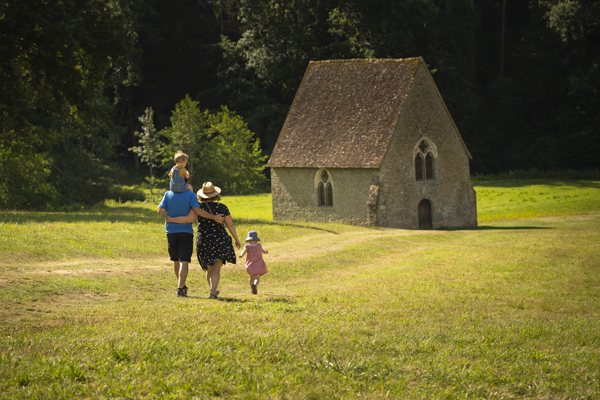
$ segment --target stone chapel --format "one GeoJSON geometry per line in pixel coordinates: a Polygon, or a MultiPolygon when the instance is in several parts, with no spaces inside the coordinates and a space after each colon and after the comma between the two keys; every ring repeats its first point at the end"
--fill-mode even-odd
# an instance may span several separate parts
{"type": "Polygon", "coordinates": [[[419,57],[403,59],[368,59],[313,61],[308,66],[268,163],[271,171],[273,216],[276,221],[317,221],[380,226],[409,229],[439,229],[477,226],[476,194],[470,183],[469,161],[471,156],[443,100],[423,59],[419,57]]]}

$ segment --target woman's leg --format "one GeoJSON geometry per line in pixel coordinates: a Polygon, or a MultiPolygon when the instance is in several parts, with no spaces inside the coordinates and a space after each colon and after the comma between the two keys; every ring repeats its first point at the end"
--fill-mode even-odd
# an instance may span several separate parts
{"type": "Polygon", "coordinates": [[[220,271],[222,264],[222,260],[217,260],[214,265],[208,267],[208,271],[210,271],[210,279],[209,277],[210,282],[209,282],[211,290],[211,295],[217,296],[217,288],[219,283],[220,277],[220,271]]]}
{"type": "Polygon", "coordinates": [[[211,265],[207,265],[206,278],[206,279],[208,283],[210,289],[211,283],[210,277],[211,275],[211,270],[212,266],[211,265]]]}

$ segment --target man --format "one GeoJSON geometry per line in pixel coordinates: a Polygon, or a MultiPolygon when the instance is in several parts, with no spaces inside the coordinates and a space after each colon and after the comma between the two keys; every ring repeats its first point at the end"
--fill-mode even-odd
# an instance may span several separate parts
{"type": "MultiPolygon", "coordinates": [[[[194,232],[192,223],[184,224],[166,222],[165,225],[168,243],[168,249],[170,258],[174,263],[174,271],[178,281],[177,297],[187,297],[188,286],[185,284],[193,251],[193,236],[194,232]]],[[[162,200],[157,209],[158,214],[162,215],[166,212],[169,217],[187,216],[192,208],[196,214],[204,218],[212,219],[219,223],[223,223],[224,219],[223,214],[215,215],[201,209],[196,196],[193,191],[187,190],[181,193],[178,193],[170,191],[166,192],[162,200]]]]}

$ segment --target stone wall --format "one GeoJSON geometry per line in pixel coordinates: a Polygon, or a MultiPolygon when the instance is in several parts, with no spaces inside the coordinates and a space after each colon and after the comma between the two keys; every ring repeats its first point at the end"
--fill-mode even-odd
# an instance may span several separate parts
{"type": "Polygon", "coordinates": [[[416,74],[387,152],[379,172],[380,187],[377,208],[377,225],[401,228],[418,229],[418,203],[425,198],[431,203],[433,229],[477,226],[477,221],[475,192],[470,184],[469,157],[452,121],[449,117],[429,74],[422,62],[416,74]],[[416,147],[424,137],[434,144],[435,162],[435,180],[431,181],[417,182],[415,178],[414,156],[416,147]]]}
{"type": "Polygon", "coordinates": [[[273,218],[277,221],[307,221],[338,222],[357,225],[364,225],[368,223],[368,208],[367,203],[373,178],[376,173],[376,169],[345,169],[327,168],[333,187],[333,207],[319,207],[318,202],[318,194],[317,183],[322,169],[314,168],[271,168],[271,180],[273,204],[273,218]]]}

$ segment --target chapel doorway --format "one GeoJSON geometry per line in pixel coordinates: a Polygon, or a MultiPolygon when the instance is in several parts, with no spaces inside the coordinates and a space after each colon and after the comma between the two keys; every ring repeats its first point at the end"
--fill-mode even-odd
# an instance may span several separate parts
{"type": "Polygon", "coordinates": [[[429,201],[424,199],[418,204],[418,217],[419,229],[425,230],[428,229],[432,229],[432,224],[431,205],[429,201]]]}

